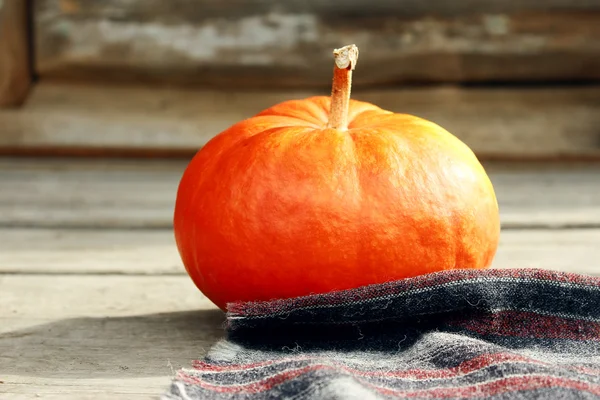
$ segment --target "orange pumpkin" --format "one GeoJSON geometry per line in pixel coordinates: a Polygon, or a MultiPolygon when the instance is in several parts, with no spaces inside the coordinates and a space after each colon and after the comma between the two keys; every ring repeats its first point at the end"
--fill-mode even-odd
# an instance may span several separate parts
{"type": "Polygon", "coordinates": [[[464,143],[436,124],[414,116],[389,112],[369,103],[349,100],[351,75],[358,51],[353,45],[336,51],[332,96],[285,101],[234,125],[209,141],[191,161],[181,180],[177,195],[174,220],[176,242],[187,272],[200,290],[223,310],[229,302],[265,300],[319,293],[400,279],[447,269],[484,268],[490,266],[498,245],[500,230],[498,206],[491,182],[475,155],[464,143]]]}

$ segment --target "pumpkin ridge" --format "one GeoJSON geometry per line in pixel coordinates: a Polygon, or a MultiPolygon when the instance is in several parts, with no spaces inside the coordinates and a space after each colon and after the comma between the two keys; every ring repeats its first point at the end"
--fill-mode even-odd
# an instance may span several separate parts
{"type": "Polygon", "coordinates": [[[356,259],[352,261],[355,269],[358,264],[359,259],[358,255],[362,249],[362,241],[359,239],[364,236],[365,227],[362,223],[362,218],[365,207],[365,203],[363,197],[363,182],[362,182],[360,169],[361,167],[359,157],[358,158],[357,145],[354,136],[349,128],[345,133],[348,139],[349,144],[348,145],[352,150],[352,154],[348,156],[348,158],[352,164],[352,173],[355,180],[354,188],[357,192],[355,194],[358,204],[358,213],[357,218],[360,220],[356,222],[359,227],[357,233],[355,246],[355,252],[354,252],[356,259]]]}

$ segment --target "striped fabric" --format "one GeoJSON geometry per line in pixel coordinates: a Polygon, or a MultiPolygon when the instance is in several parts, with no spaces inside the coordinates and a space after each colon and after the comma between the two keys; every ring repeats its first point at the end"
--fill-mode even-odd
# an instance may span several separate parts
{"type": "Polygon", "coordinates": [[[320,295],[261,303],[232,304],[227,315],[227,338],[216,344],[203,361],[194,362],[193,368],[180,371],[163,399],[355,399],[365,400],[405,398],[416,399],[600,399],[600,278],[541,270],[522,269],[502,270],[447,271],[389,283],[320,295]]]}

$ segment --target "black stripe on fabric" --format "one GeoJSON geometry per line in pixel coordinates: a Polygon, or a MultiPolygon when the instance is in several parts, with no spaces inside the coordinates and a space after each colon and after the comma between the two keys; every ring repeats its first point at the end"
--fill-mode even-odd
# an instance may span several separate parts
{"type": "Polygon", "coordinates": [[[422,288],[431,288],[457,281],[471,280],[475,279],[481,281],[483,285],[496,280],[522,280],[548,282],[553,282],[559,285],[569,284],[592,289],[600,289],[600,279],[590,276],[537,269],[488,269],[480,270],[459,269],[442,271],[410,278],[359,287],[354,289],[335,291],[323,294],[313,295],[262,302],[234,303],[228,304],[229,317],[259,318],[265,315],[283,315],[292,310],[334,307],[351,303],[368,302],[370,299],[412,291],[422,288]]]}
{"type": "Polygon", "coordinates": [[[357,302],[328,307],[304,308],[289,311],[282,315],[278,314],[246,317],[230,316],[228,320],[230,330],[246,327],[273,325],[312,324],[352,324],[364,322],[413,317],[421,315],[448,313],[462,313],[475,311],[492,312],[499,310],[507,310],[524,311],[568,318],[583,318],[587,320],[600,321],[600,289],[549,281],[539,281],[521,280],[512,278],[482,281],[474,279],[450,282],[439,286],[403,292],[392,296],[376,298],[365,302],[357,302]]]}

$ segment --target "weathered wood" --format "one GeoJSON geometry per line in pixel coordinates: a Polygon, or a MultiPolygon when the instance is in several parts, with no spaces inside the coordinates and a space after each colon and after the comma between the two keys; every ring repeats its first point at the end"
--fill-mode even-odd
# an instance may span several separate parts
{"type": "MultiPolygon", "coordinates": [[[[207,141],[232,124],[279,102],[328,92],[296,92],[195,91],[136,87],[108,87],[47,83],[35,86],[26,106],[18,110],[0,110],[0,152],[5,154],[24,153],[35,154],[52,151],[68,154],[87,153],[113,154],[117,152],[170,152],[191,155],[207,141]]],[[[462,89],[454,87],[384,91],[353,91],[353,98],[371,102],[391,111],[414,114],[438,123],[463,140],[482,158],[515,158],[600,157],[600,86],[574,88],[486,89],[462,89]]]]}
{"type": "Polygon", "coordinates": [[[145,379],[128,380],[116,379],[102,380],[101,384],[111,388],[107,390],[103,390],[98,383],[91,380],[61,380],[53,379],[49,380],[37,379],[31,387],[31,380],[25,380],[21,383],[4,384],[0,389],[3,400],[27,400],[31,399],[54,400],[143,400],[157,399],[159,394],[165,393],[164,384],[159,390],[156,378],[143,378],[145,379]],[[77,385],[81,385],[84,389],[79,389],[77,385]],[[126,386],[131,384],[133,388],[126,386]]]}
{"type": "Polygon", "coordinates": [[[31,81],[31,71],[29,59],[29,29],[27,13],[27,0],[2,0],[0,4],[0,107],[9,107],[21,105],[27,95],[31,81]]]}
{"type": "Polygon", "coordinates": [[[153,398],[165,391],[175,370],[183,366],[189,367],[191,360],[202,357],[207,349],[224,334],[222,327],[223,314],[204,298],[187,277],[43,276],[0,275],[0,370],[2,398],[32,398],[37,394],[44,398],[92,398],[153,398]]]}
{"type": "Polygon", "coordinates": [[[600,227],[600,164],[567,165],[563,164],[547,165],[516,165],[491,163],[486,165],[490,177],[493,183],[500,207],[501,222],[504,228],[527,228],[538,227],[555,228],[578,227],[600,227]]]}
{"type": "MultiPolygon", "coordinates": [[[[0,161],[0,225],[5,226],[120,228],[171,228],[177,187],[187,163],[181,161],[139,160],[135,161],[99,160],[64,160],[60,159],[38,160],[7,158],[0,161]]],[[[505,228],[559,227],[599,227],[600,221],[600,164],[518,164],[484,163],[494,185],[500,206],[502,223],[505,228]]]]}
{"type": "MultiPolygon", "coordinates": [[[[100,275],[113,274],[136,275],[186,275],[178,253],[171,230],[137,230],[133,231],[105,230],[34,229],[0,228],[0,273],[23,274],[95,274],[100,275]]],[[[600,249],[597,245],[600,241],[600,229],[575,229],[559,230],[529,229],[525,230],[506,230],[502,232],[500,245],[493,266],[497,268],[541,268],[595,275],[600,275],[600,249]]]]}
{"type": "Polygon", "coordinates": [[[120,230],[38,229],[0,228],[0,273],[25,273],[30,274],[41,273],[64,274],[112,274],[161,275],[186,274],[177,250],[172,230],[120,230]]]}
{"type": "Polygon", "coordinates": [[[331,49],[350,43],[358,44],[362,55],[354,81],[357,86],[406,82],[530,81],[600,79],[600,7],[596,1],[569,2],[564,0],[522,2],[513,0],[450,2],[441,0],[432,2],[379,0],[373,1],[276,1],[224,2],[209,0],[158,0],[144,1],[42,0],[36,2],[35,15],[36,47],[36,69],[42,77],[89,79],[148,80],[234,86],[294,86],[307,85],[326,86],[330,83],[331,49]]]}
{"type": "Polygon", "coordinates": [[[110,160],[56,160],[38,161],[22,159],[0,159],[0,225],[43,226],[147,228],[170,227],[178,182],[185,167],[185,162],[165,162],[161,161],[129,162],[110,160]]]}
{"type": "Polygon", "coordinates": [[[559,271],[600,276],[600,250],[597,245],[600,241],[600,229],[580,229],[552,230],[536,229],[534,230],[507,230],[502,232],[500,243],[493,265],[494,268],[540,268],[559,271]]]}
{"type": "Polygon", "coordinates": [[[289,0],[279,3],[272,0],[229,0],[225,3],[219,0],[129,0],[125,3],[121,0],[104,0],[100,2],[92,0],[36,0],[37,10],[48,13],[52,11],[81,16],[97,16],[110,19],[131,20],[138,21],[159,20],[164,22],[183,21],[192,22],[206,19],[225,18],[236,18],[256,14],[282,13],[287,14],[298,14],[313,13],[321,17],[332,18],[342,16],[348,17],[389,15],[417,17],[430,15],[459,16],[475,13],[517,13],[537,11],[551,12],[568,10],[589,12],[600,10],[600,4],[595,0],[546,0],[542,2],[535,0],[470,0],[466,2],[451,2],[444,0],[431,0],[425,3],[417,0],[372,0],[368,4],[363,0],[289,0]]]}
{"type": "Polygon", "coordinates": [[[0,385],[0,392],[3,400],[28,400],[33,399],[52,400],[145,400],[158,399],[160,394],[164,393],[168,387],[169,379],[161,377],[126,379],[115,378],[98,380],[92,379],[62,379],[22,378],[17,376],[11,378],[11,383],[0,385]]]}
{"type": "MultiPolygon", "coordinates": [[[[3,399],[31,398],[62,399],[146,398],[156,396],[164,391],[175,370],[183,366],[188,366],[192,358],[200,358],[212,344],[223,335],[222,325],[223,314],[212,306],[195,288],[187,277],[94,276],[0,275],[0,354],[0,374],[3,382],[0,391],[3,399]]],[[[575,235],[566,240],[581,250],[593,248],[589,241],[597,238],[575,235]]],[[[565,238],[554,241],[542,237],[532,242],[552,251],[549,246],[565,244],[565,238]]],[[[566,246],[562,249],[576,258],[580,256],[581,265],[593,268],[595,264],[588,262],[599,258],[584,259],[590,254],[573,254],[570,247],[566,246]]]]}

